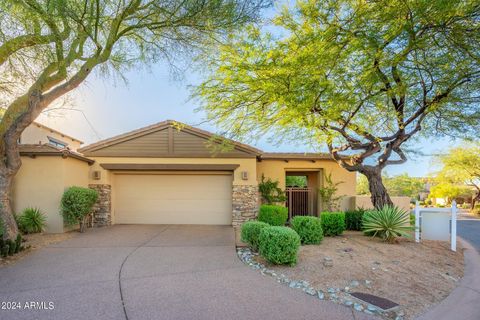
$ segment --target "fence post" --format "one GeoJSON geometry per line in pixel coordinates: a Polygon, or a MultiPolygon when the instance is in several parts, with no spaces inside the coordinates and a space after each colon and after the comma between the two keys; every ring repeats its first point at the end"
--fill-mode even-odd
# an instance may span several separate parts
{"type": "Polygon", "coordinates": [[[417,200],[415,204],[415,210],[414,208],[415,218],[415,241],[418,243],[420,240],[420,214],[419,201],[417,200]]]}
{"type": "Polygon", "coordinates": [[[455,199],[453,202],[452,200],[451,217],[451,249],[452,251],[456,251],[456,245],[457,225],[457,207],[455,199]]]}

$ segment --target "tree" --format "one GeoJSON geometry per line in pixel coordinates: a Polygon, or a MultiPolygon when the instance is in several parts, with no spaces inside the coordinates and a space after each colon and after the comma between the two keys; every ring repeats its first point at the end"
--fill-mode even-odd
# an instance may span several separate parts
{"type": "Polygon", "coordinates": [[[17,227],[11,212],[10,199],[10,186],[21,165],[17,142],[24,129],[46,108],[54,101],[76,88],[95,70],[106,73],[112,70],[122,71],[139,63],[151,63],[163,59],[170,60],[183,53],[195,53],[207,48],[244,24],[257,19],[260,9],[269,4],[266,0],[174,0],[170,1],[150,0],[5,0],[0,3],[0,82],[1,98],[0,102],[4,112],[0,122],[0,151],[3,160],[0,164],[0,215],[5,225],[4,238],[13,239],[17,233],[17,227]]]}
{"type": "Polygon", "coordinates": [[[325,175],[325,182],[324,186],[320,187],[318,191],[322,204],[322,209],[330,212],[335,211],[339,209],[340,201],[345,196],[341,195],[337,195],[338,187],[340,184],[345,183],[342,181],[334,182],[332,178],[331,173],[325,175]]]}
{"type": "Polygon", "coordinates": [[[432,198],[444,198],[447,204],[451,204],[452,200],[460,196],[469,195],[471,194],[471,190],[467,187],[463,185],[456,185],[452,183],[446,182],[439,182],[439,183],[431,187],[429,197],[432,198]]]}
{"type": "Polygon", "coordinates": [[[479,89],[480,85],[480,7],[477,1],[402,1],[398,0],[362,1],[305,0],[297,2],[296,8],[283,10],[273,21],[275,29],[251,26],[230,39],[229,43],[223,46],[217,56],[212,56],[208,65],[208,78],[195,90],[194,95],[201,97],[209,119],[234,136],[262,136],[273,129],[278,140],[307,140],[318,148],[326,147],[335,161],[346,170],[358,172],[367,177],[373,205],[378,208],[392,203],[382,179],[382,170],[389,165],[401,164],[408,160],[404,148],[419,136],[444,135],[459,137],[473,137],[480,131],[479,89]]]}
{"type": "MultiPolygon", "coordinates": [[[[408,196],[413,200],[418,198],[420,193],[425,190],[425,182],[420,178],[415,177],[411,177],[406,173],[394,176],[390,176],[386,174],[382,175],[382,180],[390,196],[408,196]]],[[[357,194],[362,194],[364,195],[369,194],[368,182],[367,178],[363,174],[357,178],[357,194]]]]}
{"type": "Polygon", "coordinates": [[[472,208],[474,208],[477,201],[480,201],[480,147],[477,145],[472,145],[468,146],[458,147],[450,149],[446,154],[437,156],[437,160],[441,163],[442,167],[437,175],[440,180],[446,183],[461,185],[461,184],[472,187],[476,190],[472,203],[472,208]]]}

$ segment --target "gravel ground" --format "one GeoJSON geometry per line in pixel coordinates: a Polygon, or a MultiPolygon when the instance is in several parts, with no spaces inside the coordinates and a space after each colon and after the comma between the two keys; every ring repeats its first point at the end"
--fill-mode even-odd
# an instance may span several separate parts
{"type": "Polygon", "coordinates": [[[15,255],[4,258],[0,257],[0,267],[3,266],[12,264],[21,259],[29,254],[33,251],[51,244],[57,243],[70,238],[77,232],[73,231],[59,234],[49,234],[41,233],[24,235],[23,238],[26,242],[23,242],[24,250],[19,253],[15,255]]]}
{"type": "Polygon", "coordinates": [[[459,280],[463,275],[463,250],[459,247],[456,252],[449,251],[449,242],[423,241],[417,245],[413,240],[403,239],[397,244],[389,244],[364,236],[359,232],[347,232],[341,237],[326,237],[320,245],[301,246],[298,263],[295,267],[269,265],[263,258],[256,256],[257,261],[293,280],[307,280],[314,288],[327,292],[333,288],[341,293],[347,287],[347,291],[365,292],[389,299],[399,304],[406,318],[409,319],[420,313],[429,306],[442,300],[455,288],[459,280]]]}

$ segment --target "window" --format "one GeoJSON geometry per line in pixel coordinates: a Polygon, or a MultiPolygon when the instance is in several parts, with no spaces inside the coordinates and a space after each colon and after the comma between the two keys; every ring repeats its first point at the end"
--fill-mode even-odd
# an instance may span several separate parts
{"type": "Polygon", "coordinates": [[[52,145],[59,148],[65,148],[67,147],[67,143],[61,141],[51,137],[47,137],[50,145],[52,145]]]}

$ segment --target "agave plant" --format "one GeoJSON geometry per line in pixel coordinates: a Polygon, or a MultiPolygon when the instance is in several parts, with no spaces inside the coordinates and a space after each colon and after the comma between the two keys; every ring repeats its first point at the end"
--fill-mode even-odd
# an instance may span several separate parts
{"type": "Polygon", "coordinates": [[[39,208],[26,208],[22,213],[22,214],[18,216],[18,225],[20,230],[25,233],[38,233],[43,231],[45,227],[46,223],[46,218],[39,208]]]}
{"type": "Polygon", "coordinates": [[[382,238],[383,240],[391,243],[395,242],[398,237],[411,237],[410,232],[415,229],[410,224],[410,218],[409,213],[395,206],[385,206],[381,209],[368,211],[364,214],[362,224],[364,233],[382,238]]]}

